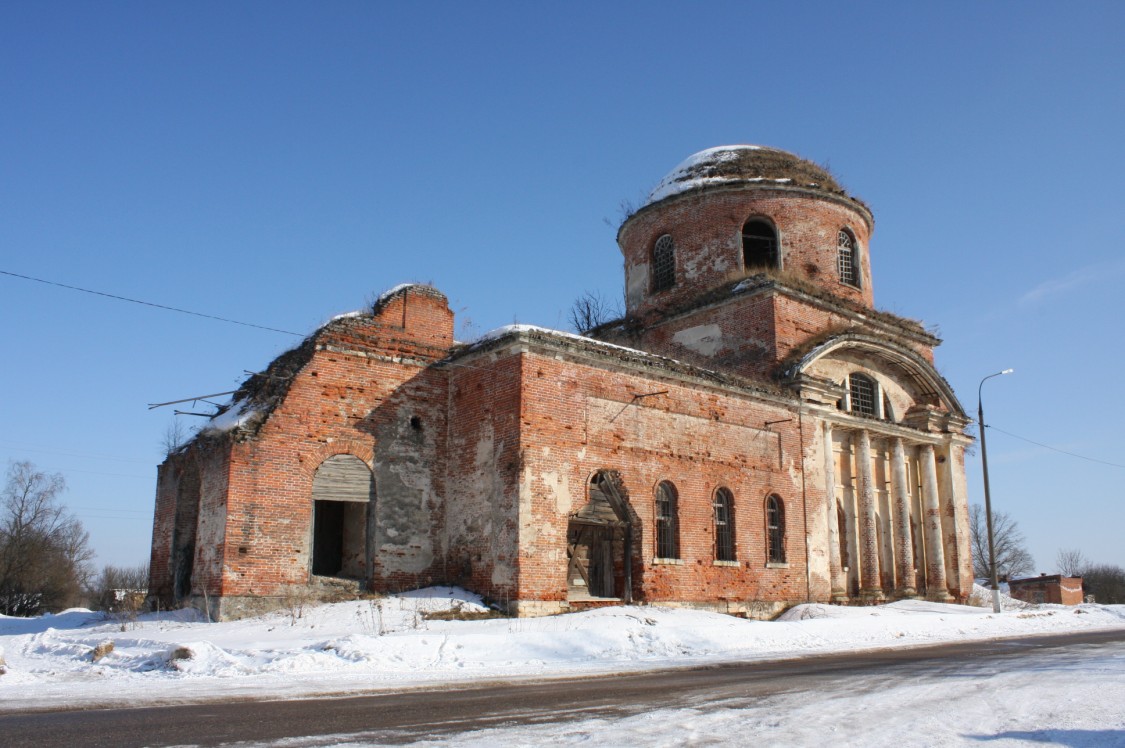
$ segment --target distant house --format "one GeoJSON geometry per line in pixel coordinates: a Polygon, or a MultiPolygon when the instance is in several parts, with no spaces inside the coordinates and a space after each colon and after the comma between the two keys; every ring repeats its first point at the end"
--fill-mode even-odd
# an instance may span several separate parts
{"type": "Polygon", "coordinates": [[[1042,574],[1037,577],[1009,580],[1010,596],[1016,599],[1035,604],[1046,603],[1068,605],[1076,605],[1083,602],[1082,577],[1068,577],[1060,575],[1050,575],[1042,574]]]}

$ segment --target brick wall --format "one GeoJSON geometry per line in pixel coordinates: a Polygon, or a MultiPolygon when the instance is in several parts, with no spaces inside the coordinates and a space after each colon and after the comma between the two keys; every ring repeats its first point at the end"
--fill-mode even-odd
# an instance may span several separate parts
{"type": "Polygon", "coordinates": [[[599,469],[619,471],[635,515],[634,597],[651,602],[798,601],[806,598],[804,515],[799,464],[801,457],[798,424],[784,402],[772,405],[723,393],[580,364],[529,351],[523,360],[523,468],[520,585],[522,599],[562,601],[566,595],[566,516],[585,504],[588,480],[599,469]],[[658,482],[673,481],[679,496],[680,564],[655,564],[654,497],[658,482]],[[737,566],[715,565],[712,497],[719,486],[733,492],[737,566]],[[786,567],[769,567],[766,558],[764,501],[772,493],[782,498],[786,511],[786,567]],[[665,393],[635,400],[633,395],[660,391],[665,393]],[[784,421],[768,428],[766,421],[784,421]]]}
{"type": "Polygon", "coordinates": [[[192,595],[280,597],[309,582],[312,517],[311,487],[316,470],[327,457],[348,453],[381,470],[375,475],[377,532],[372,544],[372,570],[377,588],[400,589],[427,584],[444,574],[433,528],[442,525],[447,382],[445,373],[429,365],[447,355],[452,341],[452,315],[443,295],[431,289],[410,285],[377,304],[373,314],[336,319],[316,333],[313,352],[288,383],[286,391],[254,434],[202,435],[160,467],[151,571],[153,588],[166,600],[172,594],[173,576],[170,560],[179,482],[184,470],[198,464],[201,486],[192,595]]]}

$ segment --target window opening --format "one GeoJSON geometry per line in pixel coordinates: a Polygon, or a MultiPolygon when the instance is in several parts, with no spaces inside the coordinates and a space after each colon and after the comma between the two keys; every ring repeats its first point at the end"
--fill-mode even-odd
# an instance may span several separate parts
{"type": "Polygon", "coordinates": [[[657,292],[672,288],[675,284],[675,256],[673,240],[670,234],[664,234],[657,239],[653,251],[653,291],[657,292]]]}
{"type": "Polygon", "coordinates": [[[656,506],[657,558],[679,559],[677,516],[677,493],[675,487],[669,481],[663,481],[658,485],[656,493],[656,506]]]}
{"type": "Polygon", "coordinates": [[[850,410],[853,414],[872,418],[877,417],[876,408],[876,382],[866,375],[856,373],[849,376],[849,390],[850,410]]]}
{"type": "Polygon", "coordinates": [[[838,266],[839,278],[842,283],[857,287],[859,286],[859,272],[857,246],[855,238],[847,230],[839,230],[838,235],[838,266]]]}
{"type": "Polygon", "coordinates": [[[751,220],[745,224],[742,230],[742,239],[744,268],[747,270],[778,267],[778,241],[773,227],[765,221],[757,220],[751,220]]]}
{"type": "Polygon", "coordinates": [[[715,532],[715,559],[721,561],[732,561],[736,560],[734,545],[733,500],[731,492],[725,488],[720,488],[716,491],[713,503],[715,532]]]}
{"type": "Polygon", "coordinates": [[[780,498],[772,494],[767,500],[767,529],[768,561],[772,563],[785,563],[784,537],[784,514],[783,505],[780,498]]]}

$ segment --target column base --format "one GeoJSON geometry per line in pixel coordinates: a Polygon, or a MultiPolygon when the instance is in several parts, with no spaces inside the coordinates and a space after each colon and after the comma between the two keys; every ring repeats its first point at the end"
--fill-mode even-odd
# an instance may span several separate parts
{"type": "Polygon", "coordinates": [[[933,602],[950,603],[954,602],[955,598],[946,590],[941,590],[926,594],[926,599],[933,602]]]}
{"type": "Polygon", "coordinates": [[[916,589],[912,587],[906,587],[896,590],[895,595],[901,599],[915,599],[920,597],[916,589]]]}
{"type": "Polygon", "coordinates": [[[830,599],[832,604],[838,604],[845,605],[849,603],[850,599],[845,591],[839,590],[841,591],[833,591],[830,599]]]}
{"type": "Polygon", "coordinates": [[[860,600],[865,603],[878,603],[886,601],[886,597],[882,589],[876,588],[869,589],[861,589],[860,594],[860,600]]]}

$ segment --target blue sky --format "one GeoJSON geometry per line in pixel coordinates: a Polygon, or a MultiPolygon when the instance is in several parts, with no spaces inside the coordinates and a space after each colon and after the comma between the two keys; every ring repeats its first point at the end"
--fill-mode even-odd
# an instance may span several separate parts
{"type": "MultiPolygon", "coordinates": [[[[1053,572],[1057,548],[1081,548],[1095,561],[1125,565],[1120,529],[1125,525],[1121,321],[1125,316],[1125,52],[1125,4],[1117,3],[477,3],[5,3],[0,13],[0,269],[303,334],[402,281],[432,282],[449,296],[463,339],[514,321],[564,328],[569,304],[584,290],[620,293],[621,259],[614,240],[623,202],[637,203],[662,176],[695,150],[728,143],[766,143],[826,164],[875,211],[876,229],[871,249],[877,307],[935,325],[946,342],[937,352],[937,365],[973,413],[980,377],[1011,366],[1017,373],[990,381],[985,388],[994,508],[1016,516],[1040,571],[1053,572]],[[1060,454],[996,430],[1105,462],[1112,466],[1060,454]]],[[[67,476],[67,502],[87,525],[101,563],[132,564],[147,561],[156,466],[172,409],[148,410],[146,404],[230,389],[300,338],[106,299],[1,275],[0,460],[28,459],[67,476]]],[[[968,465],[971,500],[982,499],[978,450],[968,465]]]]}

